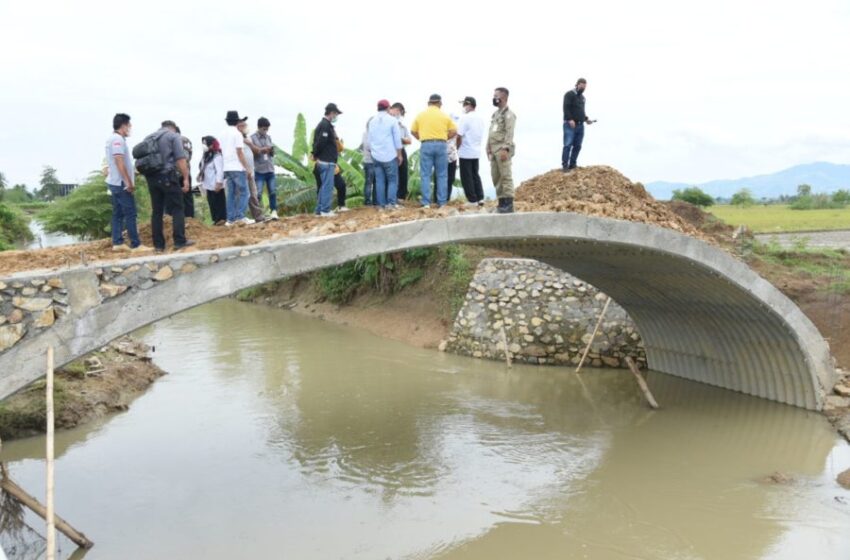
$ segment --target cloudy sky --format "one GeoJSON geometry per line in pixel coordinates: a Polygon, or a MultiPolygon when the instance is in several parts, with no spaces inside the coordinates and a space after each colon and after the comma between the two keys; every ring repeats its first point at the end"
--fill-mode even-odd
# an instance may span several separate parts
{"type": "Polygon", "coordinates": [[[170,117],[197,143],[202,135],[221,133],[227,109],[271,119],[274,140],[287,147],[298,111],[314,126],[328,101],[335,101],[344,111],[337,128],[348,145],[357,145],[365,122],[380,97],[406,103],[409,123],[433,91],[443,95],[448,110],[460,112],[454,101],[471,94],[479,99],[482,116],[489,120],[492,89],[503,84],[512,91],[510,104],[517,116],[515,175],[520,180],[560,165],[562,97],[580,75],[588,78],[587,113],[600,121],[588,130],[579,164],[608,164],[637,181],[668,180],[693,182],[771,172],[816,160],[850,162],[850,34],[849,0],[713,0],[709,2],[602,0],[580,3],[527,0],[520,2],[309,2],[289,3],[262,0],[187,2],[0,2],[0,169],[11,183],[36,184],[43,164],[55,166],[62,181],[78,182],[100,164],[113,113],[126,112],[133,117],[135,142],[170,117]]]}

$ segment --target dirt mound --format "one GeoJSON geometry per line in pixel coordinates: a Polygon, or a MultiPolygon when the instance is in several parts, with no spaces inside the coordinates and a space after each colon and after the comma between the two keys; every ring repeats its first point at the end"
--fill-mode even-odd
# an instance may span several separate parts
{"type": "Polygon", "coordinates": [[[574,212],[588,215],[653,224],[708,240],[699,228],[675,212],[666,204],[655,200],[640,183],[634,183],[613,168],[605,166],[584,167],[565,173],[560,170],[554,170],[523,182],[517,190],[515,206],[519,211],[541,211],[574,212]]]}
{"type": "MultiPolygon", "coordinates": [[[[701,230],[695,216],[682,216],[666,204],[655,200],[640,183],[634,183],[610,167],[597,166],[574,170],[566,175],[559,169],[525,181],[518,190],[515,206],[518,211],[542,211],[573,212],[657,225],[695,236],[706,241],[718,243],[718,236],[701,230]]],[[[478,213],[479,209],[463,205],[461,201],[455,200],[442,209],[422,208],[414,201],[406,201],[402,208],[385,212],[371,207],[356,208],[331,218],[324,218],[303,214],[251,226],[217,227],[207,226],[193,219],[186,219],[187,237],[197,243],[190,250],[202,250],[251,245],[280,239],[354,232],[390,224],[430,218],[442,218],[469,212],[478,213]]],[[[109,238],[92,242],[54,248],[26,251],[7,251],[0,253],[0,275],[26,270],[53,269],[94,262],[108,261],[131,256],[128,252],[113,252],[109,238]]],[[[150,224],[140,224],[140,235],[143,245],[153,247],[150,224]]],[[[165,230],[167,246],[172,247],[170,219],[166,217],[165,230]]],[[[495,202],[489,202],[484,211],[494,212],[495,202]]]]}

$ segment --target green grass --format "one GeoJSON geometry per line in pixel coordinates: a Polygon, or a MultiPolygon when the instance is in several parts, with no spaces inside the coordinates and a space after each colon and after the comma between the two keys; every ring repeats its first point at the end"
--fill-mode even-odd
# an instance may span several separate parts
{"type": "Polygon", "coordinates": [[[745,225],[756,233],[773,233],[826,230],[850,229],[850,208],[838,209],[794,210],[786,205],[755,205],[748,207],[742,207],[727,205],[720,205],[709,208],[709,212],[725,222],[734,226],[745,225]]]}
{"type": "Polygon", "coordinates": [[[808,248],[802,242],[793,248],[787,249],[779,246],[775,241],[765,243],[755,243],[754,248],[755,257],[773,266],[798,273],[802,273],[814,278],[822,278],[828,281],[827,289],[832,292],[843,294],[850,293],[850,255],[842,250],[818,248],[808,248]]]}

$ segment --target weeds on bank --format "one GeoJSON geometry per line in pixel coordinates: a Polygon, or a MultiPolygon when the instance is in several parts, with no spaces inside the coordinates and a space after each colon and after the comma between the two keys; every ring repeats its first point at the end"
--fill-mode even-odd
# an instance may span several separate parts
{"type": "Polygon", "coordinates": [[[771,265],[786,268],[793,272],[805,274],[814,278],[824,278],[829,281],[828,290],[835,293],[846,294],[850,293],[850,255],[844,249],[814,248],[808,247],[808,241],[807,237],[800,237],[791,248],[782,247],[775,238],[765,243],[753,242],[753,257],[771,265]]]}

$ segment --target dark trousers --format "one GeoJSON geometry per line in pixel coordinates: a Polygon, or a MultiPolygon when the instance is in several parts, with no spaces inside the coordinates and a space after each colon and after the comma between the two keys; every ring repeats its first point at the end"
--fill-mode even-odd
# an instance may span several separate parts
{"type": "Polygon", "coordinates": [[[470,159],[460,158],[460,179],[468,202],[475,203],[483,201],[484,197],[482,182],[479,172],[479,159],[470,159]]]}
{"type": "Polygon", "coordinates": [[[221,189],[220,191],[213,191],[205,190],[212,221],[214,224],[220,221],[226,221],[227,216],[226,203],[226,197],[225,190],[221,189]]]}
{"type": "MultiPolygon", "coordinates": [[[[337,201],[338,207],[344,207],[346,204],[346,190],[347,186],[341,173],[334,175],[333,184],[337,194],[337,201]]],[[[321,189],[321,179],[318,166],[315,166],[313,172],[314,178],[316,179],[317,191],[321,189]]]]}
{"type": "MultiPolygon", "coordinates": [[[[455,181],[458,167],[457,161],[448,163],[447,197],[446,200],[447,202],[451,200],[452,191],[452,187],[455,181]]],[[[432,191],[433,195],[432,200],[437,200],[437,178],[436,173],[432,174],[433,182],[433,189],[432,191]]]]}
{"type": "Polygon", "coordinates": [[[363,191],[364,195],[364,205],[376,205],[376,179],[374,167],[374,163],[363,162],[364,172],[364,187],[363,191]]]}
{"type": "Polygon", "coordinates": [[[564,140],[562,154],[562,169],[574,169],[577,165],[577,159],[582,147],[584,132],[584,123],[577,122],[575,128],[571,128],[568,123],[564,123],[564,140]]]}
{"type": "Polygon", "coordinates": [[[183,194],[181,186],[181,181],[178,174],[172,172],[156,176],[148,177],[148,181],[152,212],[151,221],[153,244],[156,249],[165,249],[165,240],[163,232],[163,213],[167,210],[172,217],[173,240],[175,246],[181,246],[186,243],[185,232],[185,223],[183,205],[183,194]]]}
{"type": "Polygon", "coordinates": [[[183,198],[184,216],[190,218],[195,218],[194,196],[191,190],[187,193],[183,193],[183,198]]]}
{"type": "Polygon", "coordinates": [[[409,170],[408,157],[405,149],[402,147],[402,161],[399,166],[398,187],[397,196],[398,200],[405,200],[408,196],[408,190],[409,170]]]}

